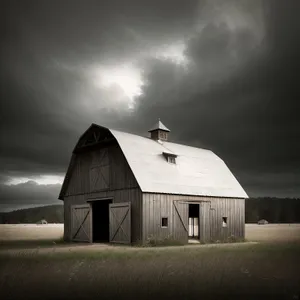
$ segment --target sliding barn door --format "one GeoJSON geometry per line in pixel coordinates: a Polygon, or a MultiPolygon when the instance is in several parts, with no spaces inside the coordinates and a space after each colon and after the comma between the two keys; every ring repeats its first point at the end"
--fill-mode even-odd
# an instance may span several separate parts
{"type": "Polygon", "coordinates": [[[188,243],[188,204],[183,202],[175,201],[173,201],[174,210],[173,211],[174,220],[173,221],[173,234],[175,239],[180,241],[184,243],[188,243]]]}
{"type": "Polygon", "coordinates": [[[91,218],[92,216],[91,207],[88,203],[83,205],[72,205],[71,208],[71,241],[86,242],[92,242],[92,233],[91,218]]]}
{"type": "Polygon", "coordinates": [[[122,203],[115,203],[109,204],[109,208],[110,236],[110,242],[114,243],[131,244],[131,203],[129,202],[126,202],[122,203]]]}

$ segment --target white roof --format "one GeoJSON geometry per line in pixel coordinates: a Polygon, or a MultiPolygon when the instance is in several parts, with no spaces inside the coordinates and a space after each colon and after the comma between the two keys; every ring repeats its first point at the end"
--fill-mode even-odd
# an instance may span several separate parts
{"type": "Polygon", "coordinates": [[[110,130],[117,140],[140,187],[143,192],[176,194],[206,196],[225,197],[248,198],[246,193],[224,162],[216,155],[212,151],[183,145],[168,142],[156,141],[149,138],[139,136],[114,130],[110,130]],[[162,152],[169,153],[173,153],[177,155],[176,164],[168,163],[162,152]]]}

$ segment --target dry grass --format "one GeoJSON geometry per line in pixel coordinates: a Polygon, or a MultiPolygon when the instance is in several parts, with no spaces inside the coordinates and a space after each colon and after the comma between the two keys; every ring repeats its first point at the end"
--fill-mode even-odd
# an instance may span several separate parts
{"type": "Polygon", "coordinates": [[[246,224],[246,239],[251,241],[268,242],[288,242],[300,240],[300,224],[272,224],[262,225],[250,224],[246,224]]]}
{"type": "Polygon", "coordinates": [[[0,224],[0,241],[10,241],[31,240],[29,241],[36,240],[57,240],[63,238],[63,224],[48,224],[44,225],[28,224],[0,224]]]}
{"type": "MultiPolygon", "coordinates": [[[[0,243],[6,243],[20,241],[34,241],[38,242],[42,240],[45,241],[57,241],[62,239],[63,235],[63,224],[49,224],[45,225],[27,224],[2,224],[0,227],[0,243]]],[[[250,241],[269,242],[283,242],[300,240],[300,224],[270,224],[266,225],[246,224],[246,240],[250,241]]]]}
{"type": "Polygon", "coordinates": [[[218,299],[286,299],[299,300],[300,292],[299,278],[300,252],[299,233],[300,225],[246,225],[246,239],[259,241],[263,243],[254,244],[250,243],[156,248],[142,248],[116,247],[104,245],[90,245],[84,246],[80,244],[36,249],[37,245],[43,245],[42,241],[50,242],[61,238],[63,230],[62,225],[48,225],[44,226],[28,225],[0,225],[0,236],[5,249],[0,250],[0,281],[1,299],[22,298],[54,298],[58,299],[67,298],[77,299],[82,298],[121,299],[136,298],[151,299],[155,298],[162,299],[218,299]],[[7,249],[15,243],[27,242],[32,241],[32,250],[24,251],[19,248],[7,249]],[[29,240],[24,242],[24,236],[29,240]]]}
{"type": "Polygon", "coordinates": [[[224,247],[207,246],[203,247],[197,246],[187,248],[173,247],[166,251],[159,249],[138,249],[134,251],[124,251],[108,249],[94,252],[52,253],[47,253],[40,255],[20,253],[16,256],[0,254],[0,263],[2,267],[0,273],[0,288],[3,299],[16,298],[32,297],[41,298],[68,298],[77,299],[85,297],[106,299],[116,298],[127,299],[131,297],[147,299],[161,298],[197,299],[201,298],[208,299],[224,298],[237,299],[263,299],[267,298],[274,299],[296,299],[300,292],[298,267],[300,263],[298,253],[300,249],[300,244],[281,244],[277,247],[267,244],[249,244],[238,247],[228,244],[224,247]]]}
{"type": "Polygon", "coordinates": [[[16,248],[26,248],[47,247],[52,246],[55,241],[56,244],[60,243],[61,244],[63,240],[63,224],[49,224],[45,225],[27,224],[0,224],[0,249],[7,248],[5,249],[16,248]]]}

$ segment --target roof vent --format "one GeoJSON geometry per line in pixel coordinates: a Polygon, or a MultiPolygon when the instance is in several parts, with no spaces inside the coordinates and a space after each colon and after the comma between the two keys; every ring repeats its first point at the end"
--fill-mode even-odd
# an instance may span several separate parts
{"type": "Polygon", "coordinates": [[[158,141],[159,140],[164,141],[168,141],[168,135],[170,131],[159,119],[158,122],[147,132],[150,132],[151,136],[151,139],[158,141]]]}

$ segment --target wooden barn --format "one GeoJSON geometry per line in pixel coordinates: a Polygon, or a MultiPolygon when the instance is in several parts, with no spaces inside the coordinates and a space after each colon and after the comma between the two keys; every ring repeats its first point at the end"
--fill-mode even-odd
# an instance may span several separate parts
{"type": "Polygon", "coordinates": [[[68,241],[116,243],[145,243],[149,238],[156,239],[168,239],[177,240],[184,243],[197,242],[223,241],[230,237],[244,238],[245,232],[245,200],[248,196],[222,159],[209,150],[202,149],[174,143],[168,141],[169,129],[159,120],[155,126],[149,130],[151,137],[144,137],[115,130],[92,124],[79,139],[73,151],[71,160],[58,198],[64,201],[64,238],[68,241]]]}

